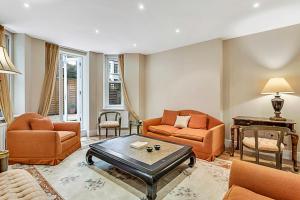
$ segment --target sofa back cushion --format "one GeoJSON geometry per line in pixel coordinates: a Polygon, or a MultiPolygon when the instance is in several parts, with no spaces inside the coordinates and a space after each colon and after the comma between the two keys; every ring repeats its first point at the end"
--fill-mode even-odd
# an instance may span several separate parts
{"type": "Polygon", "coordinates": [[[25,113],[15,118],[14,120],[9,126],[7,130],[9,131],[12,130],[31,130],[30,121],[33,118],[42,118],[44,117],[36,113],[25,113]]]}
{"type": "Polygon", "coordinates": [[[176,119],[179,114],[179,111],[164,110],[163,116],[161,122],[162,125],[167,125],[174,126],[176,119]]]}
{"type": "Polygon", "coordinates": [[[181,110],[180,113],[181,116],[184,116],[194,114],[200,114],[207,115],[208,120],[207,129],[210,129],[221,124],[222,124],[224,123],[219,120],[211,116],[201,112],[193,110],[181,110]]]}
{"type": "Polygon", "coordinates": [[[36,118],[32,118],[30,121],[31,129],[34,130],[50,130],[50,131],[54,130],[54,126],[51,120],[47,118],[42,118],[40,119],[36,118]]]}
{"type": "Polygon", "coordinates": [[[191,118],[188,125],[189,128],[200,129],[207,129],[208,122],[208,118],[207,115],[201,114],[190,114],[191,118]]]}

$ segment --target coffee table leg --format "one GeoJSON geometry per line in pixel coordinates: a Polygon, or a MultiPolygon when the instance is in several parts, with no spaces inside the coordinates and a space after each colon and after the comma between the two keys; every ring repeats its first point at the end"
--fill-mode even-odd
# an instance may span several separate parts
{"type": "Polygon", "coordinates": [[[150,200],[155,200],[157,196],[157,183],[152,183],[154,184],[147,184],[147,199],[150,200]]]}
{"type": "Polygon", "coordinates": [[[92,157],[91,150],[88,150],[86,154],[86,161],[89,165],[93,165],[94,163],[92,159],[92,157]]]}
{"type": "Polygon", "coordinates": [[[190,168],[194,167],[194,166],[196,162],[196,157],[194,153],[193,153],[191,157],[190,156],[190,161],[188,165],[190,168]]]}

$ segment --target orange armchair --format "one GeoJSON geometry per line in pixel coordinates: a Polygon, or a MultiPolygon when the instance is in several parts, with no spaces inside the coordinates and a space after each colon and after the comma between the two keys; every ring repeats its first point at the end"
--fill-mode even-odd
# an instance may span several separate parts
{"type": "Polygon", "coordinates": [[[54,130],[31,130],[30,121],[31,119],[36,118],[40,119],[43,118],[41,115],[34,113],[25,113],[14,120],[10,125],[7,130],[7,147],[9,151],[9,163],[11,164],[15,163],[32,164],[43,164],[56,165],[69,155],[81,147],[80,136],[80,122],[63,122],[53,123],[54,127],[54,130]]]}

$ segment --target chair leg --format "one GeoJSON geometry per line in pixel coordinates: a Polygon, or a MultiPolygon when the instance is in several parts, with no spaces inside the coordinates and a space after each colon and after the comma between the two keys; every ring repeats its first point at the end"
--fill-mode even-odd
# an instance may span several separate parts
{"type": "Polygon", "coordinates": [[[275,155],[276,159],[276,168],[279,169],[280,167],[280,153],[276,153],[276,157],[275,155]]]}
{"type": "Polygon", "coordinates": [[[283,158],[283,153],[281,151],[280,156],[280,170],[282,170],[283,158]]]}
{"type": "Polygon", "coordinates": [[[108,129],[106,127],[106,139],[108,136],[108,129]]]}
{"type": "Polygon", "coordinates": [[[117,138],[117,128],[113,128],[115,129],[115,135],[117,138]]]}
{"type": "Polygon", "coordinates": [[[121,127],[119,127],[119,137],[121,134],[121,127]]]}
{"type": "Polygon", "coordinates": [[[99,133],[99,139],[101,139],[101,129],[99,125],[98,129],[99,133]]]}
{"type": "Polygon", "coordinates": [[[243,160],[243,144],[240,143],[240,160],[243,160]]]}

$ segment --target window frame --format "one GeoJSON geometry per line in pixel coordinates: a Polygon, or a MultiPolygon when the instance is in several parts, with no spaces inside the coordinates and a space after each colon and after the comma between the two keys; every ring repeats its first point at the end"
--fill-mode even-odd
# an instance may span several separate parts
{"type": "Polygon", "coordinates": [[[104,92],[103,99],[103,109],[108,110],[125,110],[124,98],[121,80],[119,81],[112,81],[115,83],[121,83],[121,104],[117,105],[110,105],[109,102],[109,84],[111,83],[109,80],[109,76],[110,72],[109,63],[110,60],[114,60],[114,61],[118,62],[118,71],[121,76],[121,72],[119,63],[118,59],[118,55],[104,55],[105,59],[104,65],[103,82],[104,80],[103,88],[104,92]]]}

